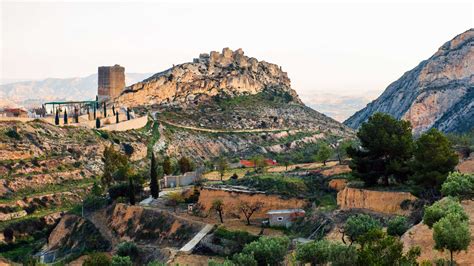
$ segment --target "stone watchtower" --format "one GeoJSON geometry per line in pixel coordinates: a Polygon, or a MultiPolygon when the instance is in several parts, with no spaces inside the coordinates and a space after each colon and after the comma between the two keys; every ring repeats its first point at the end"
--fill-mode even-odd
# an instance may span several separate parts
{"type": "Polygon", "coordinates": [[[99,102],[103,102],[116,97],[119,96],[125,87],[125,68],[117,64],[113,66],[102,66],[98,68],[98,98],[99,102]]]}

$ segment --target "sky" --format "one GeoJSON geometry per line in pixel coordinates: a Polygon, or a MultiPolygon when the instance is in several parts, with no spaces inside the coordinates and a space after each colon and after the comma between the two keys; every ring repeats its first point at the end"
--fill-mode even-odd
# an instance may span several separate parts
{"type": "Polygon", "coordinates": [[[79,77],[95,73],[98,66],[119,64],[125,67],[127,72],[144,73],[148,72],[157,73],[176,64],[190,61],[201,53],[228,47],[235,49],[242,48],[246,55],[281,65],[291,79],[293,88],[307,101],[320,95],[347,95],[374,99],[390,84],[421,61],[430,57],[441,45],[474,25],[474,4],[467,2],[425,2],[404,1],[400,3],[316,2],[258,2],[254,1],[232,2],[227,1],[211,2],[138,2],[53,2],[49,1],[23,2],[1,1],[1,26],[0,79],[7,80],[79,77]]]}

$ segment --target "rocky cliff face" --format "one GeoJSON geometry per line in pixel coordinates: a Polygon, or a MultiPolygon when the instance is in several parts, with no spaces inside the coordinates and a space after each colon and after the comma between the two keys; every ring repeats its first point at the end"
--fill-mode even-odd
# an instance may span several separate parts
{"type": "Polygon", "coordinates": [[[195,105],[207,100],[216,95],[228,95],[232,96],[245,95],[253,95],[261,92],[266,88],[276,88],[289,95],[295,103],[301,103],[295,91],[290,88],[290,81],[286,72],[283,72],[279,66],[252,58],[247,57],[241,49],[233,51],[225,47],[221,53],[214,51],[209,54],[202,54],[191,63],[184,63],[162,72],[158,73],[143,81],[135,84],[125,89],[121,96],[115,99],[117,104],[133,107],[143,105],[161,104],[182,106],[195,105]]]}
{"type": "Polygon", "coordinates": [[[356,113],[343,123],[353,128],[357,128],[373,114],[377,112],[387,113],[399,119],[404,119],[410,121],[413,127],[413,133],[418,134],[434,127],[445,132],[465,132],[474,127],[474,29],[470,29],[441,46],[434,55],[403,75],[400,79],[390,84],[381,96],[356,113]]]}

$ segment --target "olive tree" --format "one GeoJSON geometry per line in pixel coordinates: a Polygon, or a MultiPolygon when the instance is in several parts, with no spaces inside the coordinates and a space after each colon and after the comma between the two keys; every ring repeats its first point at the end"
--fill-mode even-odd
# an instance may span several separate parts
{"type": "Polygon", "coordinates": [[[453,253],[458,252],[462,250],[467,250],[471,239],[470,235],[469,224],[460,214],[456,213],[449,213],[438,221],[433,225],[433,238],[435,242],[435,249],[443,251],[445,249],[449,250],[450,254],[451,265],[454,265],[453,253]]]}

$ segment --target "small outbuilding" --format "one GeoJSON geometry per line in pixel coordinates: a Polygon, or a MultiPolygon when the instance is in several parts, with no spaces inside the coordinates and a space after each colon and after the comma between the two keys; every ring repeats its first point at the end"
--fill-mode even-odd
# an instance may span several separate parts
{"type": "Polygon", "coordinates": [[[272,210],[267,212],[269,224],[269,226],[280,226],[289,227],[297,218],[306,216],[305,215],[305,211],[302,209],[284,209],[280,210],[272,210]]]}

